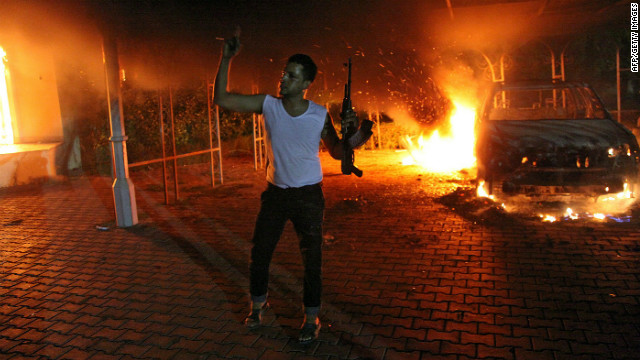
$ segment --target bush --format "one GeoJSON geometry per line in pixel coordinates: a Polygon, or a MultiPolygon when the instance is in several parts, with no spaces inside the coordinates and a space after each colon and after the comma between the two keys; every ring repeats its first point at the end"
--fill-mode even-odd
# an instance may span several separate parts
{"type": "MultiPolygon", "coordinates": [[[[171,104],[168,90],[160,92],[138,88],[128,83],[122,89],[125,132],[128,137],[127,148],[129,163],[162,158],[162,138],[160,132],[160,96],[162,96],[165,150],[167,155],[173,155],[171,131],[171,104]]],[[[203,82],[199,87],[178,89],[172,91],[176,154],[182,154],[207,149],[209,145],[207,95],[205,84],[203,82]]],[[[83,167],[85,171],[106,174],[111,172],[110,135],[108,111],[106,100],[102,98],[94,91],[89,98],[84,100],[84,112],[78,127],[82,149],[83,167]]],[[[250,142],[252,134],[252,114],[231,112],[220,108],[220,139],[227,144],[236,144],[239,138],[250,142]]],[[[377,149],[380,141],[383,149],[402,149],[400,138],[407,134],[407,131],[382,114],[380,122],[379,140],[377,125],[373,127],[374,134],[363,149],[377,149]]],[[[339,104],[332,104],[329,110],[334,120],[334,126],[340,135],[339,104]]],[[[368,113],[362,112],[357,115],[362,119],[368,118],[368,113]]],[[[211,121],[215,121],[215,107],[213,109],[211,121]]],[[[192,160],[181,160],[187,162],[200,160],[199,157],[192,160]]],[[[217,140],[213,132],[214,147],[217,140]]]]}
{"type": "MultiPolygon", "coordinates": [[[[181,89],[173,90],[170,97],[168,91],[159,92],[130,88],[123,92],[124,113],[126,132],[129,139],[127,145],[130,163],[160,158],[162,157],[162,138],[160,134],[160,95],[162,98],[162,115],[164,126],[164,133],[165,151],[168,156],[173,154],[171,119],[171,104],[173,104],[173,123],[175,127],[173,131],[177,155],[208,149],[210,141],[209,134],[209,113],[206,88],[204,82],[200,87],[189,89],[181,89]]],[[[223,141],[252,133],[252,119],[251,114],[242,114],[221,110],[219,114],[220,118],[220,136],[223,141]]],[[[211,112],[213,144],[215,148],[217,141],[215,131],[215,107],[211,112]]]]}

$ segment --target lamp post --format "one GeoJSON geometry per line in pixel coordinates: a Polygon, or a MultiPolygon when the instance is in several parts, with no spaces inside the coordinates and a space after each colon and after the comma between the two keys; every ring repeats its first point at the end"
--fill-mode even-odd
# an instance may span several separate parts
{"type": "Polygon", "coordinates": [[[122,102],[117,44],[115,38],[112,36],[105,34],[103,38],[103,58],[105,69],[110,122],[111,138],[110,136],[112,158],[112,162],[114,173],[114,180],[112,188],[115,206],[116,222],[118,227],[128,227],[137,224],[138,220],[134,186],[129,178],[128,161],[126,146],[126,142],[127,138],[125,134],[124,121],[122,106],[122,102]]]}

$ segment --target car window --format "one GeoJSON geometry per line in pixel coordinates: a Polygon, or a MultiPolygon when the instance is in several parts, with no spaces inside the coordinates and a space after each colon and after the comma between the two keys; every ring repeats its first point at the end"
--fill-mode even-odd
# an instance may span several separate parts
{"type": "Polygon", "coordinates": [[[585,87],[579,87],[575,89],[579,95],[582,96],[585,107],[585,112],[584,117],[590,119],[602,119],[606,117],[606,114],[603,106],[601,102],[598,98],[593,90],[589,88],[585,87]]]}
{"type": "Polygon", "coordinates": [[[604,108],[591,89],[584,87],[548,87],[540,88],[505,89],[496,91],[486,106],[489,120],[516,120],[575,119],[588,119],[605,118],[604,108]]]}

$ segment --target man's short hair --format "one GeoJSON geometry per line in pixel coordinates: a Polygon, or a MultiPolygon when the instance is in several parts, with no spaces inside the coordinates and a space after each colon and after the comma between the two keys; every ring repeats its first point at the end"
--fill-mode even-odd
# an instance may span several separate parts
{"type": "Polygon", "coordinates": [[[288,59],[288,63],[294,63],[302,65],[303,68],[302,71],[304,79],[313,82],[317,73],[317,67],[313,60],[312,60],[310,56],[303,54],[295,54],[288,59]]]}

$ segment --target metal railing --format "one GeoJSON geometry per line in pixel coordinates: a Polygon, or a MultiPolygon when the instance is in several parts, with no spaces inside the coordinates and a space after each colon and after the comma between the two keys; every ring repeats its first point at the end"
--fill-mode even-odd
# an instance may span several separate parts
{"type": "Polygon", "coordinates": [[[212,99],[213,89],[213,84],[208,81],[207,88],[208,125],[209,133],[209,148],[182,154],[177,154],[175,136],[174,110],[173,101],[173,90],[169,88],[169,108],[171,131],[172,151],[172,155],[168,156],[166,147],[165,138],[163,98],[162,93],[158,90],[159,116],[159,126],[162,149],[162,157],[133,163],[129,163],[129,168],[144,166],[157,163],[162,163],[163,167],[163,182],[165,197],[165,203],[169,204],[169,191],[167,177],[167,162],[173,161],[173,172],[174,192],[175,200],[179,200],[178,159],[206,154],[210,154],[210,163],[211,187],[215,187],[215,165],[214,154],[219,155],[217,160],[220,185],[223,183],[223,175],[221,145],[219,119],[219,108],[213,105],[212,99]],[[214,147],[214,132],[217,145],[218,146],[214,147]]]}

